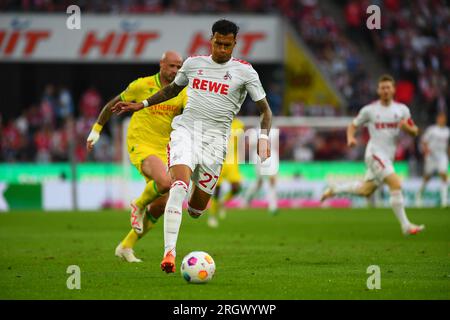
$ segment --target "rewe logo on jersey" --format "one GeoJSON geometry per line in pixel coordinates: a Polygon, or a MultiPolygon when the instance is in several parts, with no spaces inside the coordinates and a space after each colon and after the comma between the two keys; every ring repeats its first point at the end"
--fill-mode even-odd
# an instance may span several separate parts
{"type": "Polygon", "coordinates": [[[224,95],[228,95],[228,93],[229,85],[218,82],[195,78],[194,77],[192,87],[193,89],[197,89],[214,93],[218,93],[224,95]]]}
{"type": "Polygon", "coordinates": [[[378,129],[394,129],[398,128],[398,122],[376,122],[375,124],[375,128],[378,129]]]}

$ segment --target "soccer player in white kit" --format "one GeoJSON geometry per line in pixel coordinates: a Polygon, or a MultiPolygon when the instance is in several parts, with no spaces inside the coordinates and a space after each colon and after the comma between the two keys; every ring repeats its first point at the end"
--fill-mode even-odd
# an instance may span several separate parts
{"type": "Polygon", "coordinates": [[[442,181],[440,193],[441,199],[441,207],[446,207],[448,203],[447,195],[448,193],[448,178],[447,174],[448,170],[448,163],[449,145],[450,129],[446,126],[447,120],[445,113],[439,113],[436,119],[436,124],[428,127],[421,139],[422,149],[424,154],[425,160],[424,172],[422,185],[417,195],[417,202],[420,207],[422,203],[422,195],[430,178],[436,173],[440,176],[442,181]]]}
{"type": "Polygon", "coordinates": [[[400,178],[394,171],[393,162],[396,149],[397,139],[401,129],[414,137],[418,135],[418,129],[412,120],[408,106],[394,101],[395,85],[394,79],[388,75],[384,75],[379,79],[377,92],[380,99],[362,108],[357,116],[347,128],[347,143],[349,147],[354,147],[357,143],[355,136],[358,126],[367,125],[369,130],[370,140],[366,147],[365,158],[367,169],[364,181],[336,185],[328,187],[322,196],[321,201],[341,193],[349,193],[369,197],[383,183],[387,184],[390,190],[390,202],[395,215],[400,223],[403,234],[407,235],[416,234],[424,229],[423,225],[419,226],[411,223],[406,216],[400,178]]]}
{"type": "Polygon", "coordinates": [[[248,92],[259,109],[261,116],[261,131],[258,141],[258,154],[262,161],[270,157],[269,134],[272,116],[265,94],[257,73],[249,63],[232,57],[238,31],[237,25],[228,20],[219,20],[212,25],[211,48],[211,55],[189,57],[184,63],[173,82],[148,99],[138,103],[117,102],[113,111],[120,114],[127,111],[136,111],[148,106],[158,104],[176,96],[187,85],[188,101],[183,113],[173,120],[171,137],[168,146],[169,168],[172,182],[164,214],[164,240],[165,248],[161,268],[167,273],[175,272],[176,244],[182,217],[182,203],[187,194],[190,180],[194,183],[188,202],[188,212],[193,217],[199,217],[205,210],[216,185],[226,154],[232,120],[238,112],[248,92]]]}
{"type": "MultiPolygon", "coordinates": [[[[268,180],[267,191],[268,210],[271,215],[276,215],[278,211],[278,200],[276,188],[277,188],[277,176],[279,165],[279,155],[278,150],[279,134],[279,130],[278,130],[272,126],[271,133],[271,157],[262,163],[257,157],[256,162],[256,169],[257,181],[244,193],[244,203],[246,207],[249,207],[251,201],[264,184],[265,180],[268,180]]],[[[254,145],[250,145],[250,148],[254,148],[254,145]]]]}

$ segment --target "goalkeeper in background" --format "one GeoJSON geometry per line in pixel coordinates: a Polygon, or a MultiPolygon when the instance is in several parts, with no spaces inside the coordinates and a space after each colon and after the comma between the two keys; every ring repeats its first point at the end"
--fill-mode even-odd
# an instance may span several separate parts
{"type": "MultiPolygon", "coordinates": [[[[134,254],[133,248],[137,241],[149,231],[164,212],[165,203],[168,195],[163,195],[170,189],[171,181],[167,171],[167,146],[172,129],[171,125],[173,118],[181,113],[187,102],[186,88],[179,95],[163,103],[146,108],[134,113],[131,118],[127,133],[127,145],[130,161],[145,179],[146,185],[141,195],[131,202],[131,223],[132,229],[116,248],[115,255],[129,262],[142,262],[134,254]],[[147,206],[160,196],[161,198],[154,202],[147,211],[147,206]]],[[[139,102],[148,98],[173,81],[183,62],[180,53],[168,51],[161,56],[159,73],[138,79],[130,83],[124,91],[106,104],[102,110],[87,139],[86,147],[90,151],[98,140],[103,127],[111,117],[112,113],[111,109],[118,101],[133,102],[139,102]]]]}

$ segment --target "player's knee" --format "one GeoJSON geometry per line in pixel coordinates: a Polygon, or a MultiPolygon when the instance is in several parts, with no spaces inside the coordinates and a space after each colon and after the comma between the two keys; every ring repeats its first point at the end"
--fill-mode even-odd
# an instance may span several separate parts
{"type": "Polygon", "coordinates": [[[231,190],[233,195],[235,195],[239,193],[241,189],[241,185],[238,183],[234,183],[236,184],[232,184],[231,190]]]}
{"type": "Polygon", "coordinates": [[[158,190],[159,193],[162,194],[166,193],[170,190],[171,184],[172,184],[170,179],[168,178],[164,178],[166,179],[161,179],[160,181],[156,181],[156,186],[158,190]]]}
{"type": "Polygon", "coordinates": [[[360,190],[361,197],[362,196],[367,197],[371,196],[372,192],[368,189],[364,189],[360,190]]]}
{"type": "Polygon", "coordinates": [[[196,219],[200,217],[204,212],[206,208],[200,209],[193,208],[189,203],[188,205],[188,212],[191,217],[196,219]]]}

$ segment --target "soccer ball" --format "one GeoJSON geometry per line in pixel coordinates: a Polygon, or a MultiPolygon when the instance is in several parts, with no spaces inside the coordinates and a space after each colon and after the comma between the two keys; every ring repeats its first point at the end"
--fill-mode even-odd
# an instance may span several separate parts
{"type": "Polygon", "coordinates": [[[209,282],[212,278],[215,272],[215,263],[211,256],[207,253],[202,251],[194,251],[185,256],[182,262],[181,267],[181,275],[187,282],[192,283],[204,283],[209,282]]]}

